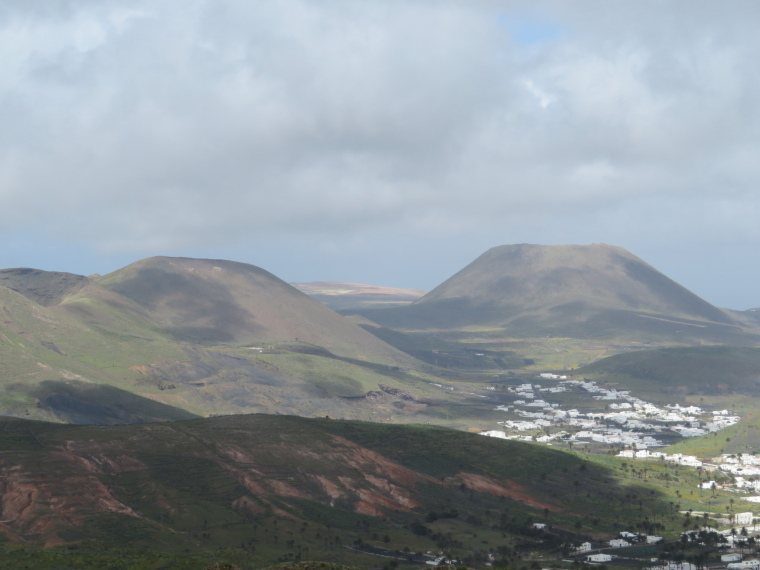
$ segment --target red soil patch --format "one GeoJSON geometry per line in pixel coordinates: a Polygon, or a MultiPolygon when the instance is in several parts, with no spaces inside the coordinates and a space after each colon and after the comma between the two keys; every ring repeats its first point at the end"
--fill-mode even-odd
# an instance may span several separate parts
{"type": "Polygon", "coordinates": [[[357,513],[369,516],[381,517],[384,516],[384,512],[379,508],[375,505],[369,502],[361,501],[356,504],[355,509],[357,513]]]}
{"type": "Polygon", "coordinates": [[[348,450],[337,455],[337,460],[357,469],[366,474],[378,475],[406,487],[413,487],[422,482],[441,483],[434,478],[414,471],[396,463],[377,453],[362,447],[357,444],[339,436],[333,435],[333,439],[348,450]]]}
{"type": "Polygon", "coordinates": [[[530,507],[541,509],[547,509],[552,512],[561,512],[562,509],[554,505],[537,500],[526,493],[523,485],[510,480],[503,480],[500,482],[481,475],[459,472],[455,479],[459,480],[469,489],[494,495],[507,497],[522,503],[530,507]]]}

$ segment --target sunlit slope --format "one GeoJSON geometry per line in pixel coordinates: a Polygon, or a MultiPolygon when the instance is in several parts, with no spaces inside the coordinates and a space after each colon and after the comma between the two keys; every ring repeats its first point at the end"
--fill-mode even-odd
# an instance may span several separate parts
{"type": "Polygon", "coordinates": [[[406,307],[361,312],[383,325],[417,329],[445,329],[502,327],[515,334],[530,336],[548,334],[582,337],[619,334],[665,336],[683,340],[702,338],[717,342],[733,342],[748,338],[740,323],[725,311],[711,305],[622,248],[604,244],[551,246],[520,244],[492,248],[466,267],[416,302],[406,307]]]}
{"type": "Polygon", "coordinates": [[[184,349],[178,345],[130,335],[108,333],[91,327],[52,307],[45,307],[6,287],[0,287],[0,414],[52,419],[99,421],[103,423],[117,423],[191,418],[193,414],[151,400],[150,396],[157,391],[155,384],[143,383],[138,372],[129,369],[137,363],[184,358],[184,349]]]}
{"type": "Polygon", "coordinates": [[[703,459],[711,459],[724,454],[739,454],[743,453],[756,454],[760,451],[760,411],[755,411],[746,415],[736,424],[704,436],[684,440],[665,449],[667,453],[680,453],[698,456],[703,459]]]}
{"type": "Polygon", "coordinates": [[[164,332],[179,340],[190,342],[239,345],[288,341],[312,344],[342,355],[392,363],[407,357],[265,270],[254,266],[230,261],[181,258],[155,257],[137,262],[97,280],[99,284],[133,301],[148,311],[164,332]]]}
{"type": "MultiPolygon", "coordinates": [[[[339,358],[324,350],[311,355],[280,349],[264,354],[246,349],[226,349],[187,344],[139,334],[142,329],[136,326],[114,330],[82,323],[58,307],[44,307],[13,291],[0,286],[0,415],[5,415],[79,423],[111,424],[180,419],[219,414],[266,412],[370,419],[374,417],[411,419],[416,412],[397,408],[404,399],[386,393],[376,394],[380,385],[403,388],[427,395],[431,389],[392,366],[380,365],[356,359],[339,358]]],[[[99,322],[108,321],[108,304],[94,311],[99,322]]],[[[117,327],[126,323],[114,318],[108,326],[117,327]]],[[[113,314],[120,317],[125,314],[117,311],[113,314]]],[[[307,348],[293,345],[294,350],[307,348]]]]}
{"type": "Polygon", "coordinates": [[[63,315],[90,326],[107,332],[144,338],[166,338],[152,320],[152,314],[128,298],[113,292],[99,285],[89,278],[84,276],[61,272],[52,272],[35,269],[21,268],[0,270],[0,285],[18,293],[37,304],[50,309],[52,313],[63,315]]]}
{"type": "Polygon", "coordinates": [[[412,360],[324,307],[262,271],[266,278],[255,286],[281,288],[285,294],[251,289],[250,282],[211,283],[211,294],[206,297],[197,282],[175,292],[168,286],[159,292],[160,302],[142,304],[85,277],[37,270],[9,270],[2,272],[3,281],[17,290],[0,287],[0,310],[5,314],[0,326],[0,414],[81,423],[127,423],[223,414],[262,412],[364,418],[414,415],[392,405],[399,399],[384,393],[382,398],[364,396],[378,391],[380,384],[397,388],[426,387],[398,371],[400,363],[412,360]],[[172,324],[189,318],[182,308],[192,306],[197,320],[206,317],[225,332],[228,321],[224,316],[234,309],[244,316],[234,321],[235,333],[266,330],[267,354],[248,348],[176,339],[172,324]],[[344,357],[325,349],[324,345],[343,347],[344,357]],[[226,305],[220,298],[226,286],[233,290],[226,305]],[[255,328],[259,322],[274,323],[267,328],[255,328]],[[255,312],[261,319],[249,316],[255,312]]]}

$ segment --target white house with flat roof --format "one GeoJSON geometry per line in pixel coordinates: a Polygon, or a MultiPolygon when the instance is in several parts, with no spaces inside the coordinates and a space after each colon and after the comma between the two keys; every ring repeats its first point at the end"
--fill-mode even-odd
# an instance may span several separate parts
{"type": "Polygon", "coordinates": [[[742,512],[740,513],[736,513],[734,517],[735,524],[744,526],[753,524],[754,513],[750,512],[742,512]]]}

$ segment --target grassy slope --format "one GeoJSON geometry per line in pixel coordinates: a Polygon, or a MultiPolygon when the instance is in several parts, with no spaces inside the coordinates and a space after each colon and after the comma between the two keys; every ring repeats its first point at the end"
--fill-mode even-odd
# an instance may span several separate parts
{"type": "Polygon", "coordinates": [[[223,547],[237,549],[260,564],[307,550],[314,559],[367,561],[366,555],[351,554],[333,543],[350,544],[358,539],[380,546],[386,533],[394,549],[434,550],[436,540],[454,540],[447,548],[464,557],[488,545],[516,545],[526,541],[527,548],[545,548],[532,541],[527,525],[531,520],[545,520],[570,530],[614,533],[620,525],[635,525],[647,513],[669,513],[665,495],[644,488],[645,481],[619,481],[618,473],[574,455],[537,446],[493,439],[444,429],[268,416],[239,416],[157,425],[104,427],[62,426],[16,421],[1,422],[0,444],[8,452],[2,461],[15,475],[7,481],[3,505],[15,506],[10,494],[21,488],[39,488],[34,508],[27,508],[0,528],[12,539],[66,541],[91,539],[111,542],[112,546],[178,553],[223,547]],[[104,503],[132,508],[140,517],[104,512],[104,503]],[[423,522],[439,539],[410,532],[415,520],[423,522]],[[459,516],[424,522],[428,511],[447,512],[453,509],[459,516]],[[376,505],[378,517],[356,513],[365,502],[376,505]]]}
{"type": "MultiPolygon", "coordinates": [[[[245,348],[192,346],[168,339],[143,308],[99,286],[91,284],[62,299],[61,304],[45,308],[8,289],[0,288],[4,316],[1,341],[0,407],[7,413],[40,419],[62,418],[71,421],[102,422],[114,403],[114,391],[93,389],[76,383],[100,384],[138,396],[130,402],[125,393],[118,393],[119,406],[127,412],[115,414],[114,421],[125,421],[131,411],[146,409],[141,397],[197,415],[262,412],[398,421],[430,421],[456,427],[487,427],[471,420],[483,419],[493,407],[481,398],[467,398],[465,388],[455,393],[432,388],[431,382],[440,382],[431,366],[397,367],[357,358],[347,358],[306,343],[289,343],[261,353],[245,348]],[[432,405],[420,405],[385,395],[370,401],[360,399],[367,392],[378,392],[380,384],[404,390],[432,405]],[[70,403],[61,407],[63,395],[70,403]]],[[[431,353],[434,363],[447,366],[446,356],[431,353]]],[[[163,416],[171,420],[183,417],[167,407],[163,416]]],[[[439,342],[432,347],[456,349],[455,343],[439,342]]],[[[469,353],[468,362],[482,360],[469,353]]],[[[161,415],[155,413],[144,419],[157,419],[161,415]]]]}
{"type": "Polygon", "coordinates": [[[80,383],[99,384],[134,393],[139,397],[152,398],[161,392],[154,383],[142,383],[143,377],[131,367],[147,362],[185,358],[184,349],[175,344],[153,338],[134,329],[120,332],[92,328],[53,307],[43,307],[8,289],[0,288],[3,322],[0,332],[0,404],[6,413],[20,413],[43,419],[55,419],[44,407],[37,407],[38,399],[46,397],[55,386],[64,382],[76,387],[80,383]]]}
{"type": "Polygon", "coordinates": [[[709,459],[724,454],[747,453],[760,453],[760,412],[755,411],[744,416],[739,423],[717,432],[700,437],[685,440],[667,448],[668,453],[681,453],[695,455],[704,459],[709,459]]]}
{"type": "Polygon", "coordinates": [[[0,286],[0,305],[5,314],[0,334],[0,409],[9,414],[41,419],[112,423],[107,414],[116,411],[112,421],[161,418],[160,403],[167,420],[199,415],[260,412],[273,412],[317,415],[328,413],[341,417],[372,418],[373,412],[339,397],[358,397],[378,388],[378,384],[403,385],[398,373],[388,374],[391,368],[412,363],[412,359],[262,270],[241,264],[216,261],[159,259],[136,264],[99,280],[106,285],[128,292],[134,300],[83,277],[32,270],[4,272],[4,282],[17,288],[22,294],[0,286]],[[223,332],[253,334],[238,341],[264,341],[278,355],[276,366],[255,357],[256,353],[243,348],[193,345],[176,340],[176,330],[202,329],[203,312],[208,309],[219,322],[207,322],[223,332]],[[232,329],[226,330],[225,314],[231,311],[256,318],[233,321],[232,329]],[[146,416],[133,413],[152,407],[155,413],[146,416]],[[101,384],[109,388],[95,391],[90,384],[101,384]],[[114,400],[126,412],[114,410],[114,400]],[[321,347],[333,348],[337,355],[321,347]]]}
{"type": "MultiPolygon", "coordinates": [[[[125,313],[107,304],[96,306],[98,298],[88,307],[91,321],[97,321],[98,325],[86,325],[73,318],[68,303],[57,307],[43,307],[8,289],[0,288],[3,322],[0,332],[0,408],[7,414],[40,419],[106,423],[154,419],[186,419],[193,414],[228,413],[276,410],[276,403],[257,404],[256,379],[263,377],[253,365],[241,371],[234,361],[226,360],[203,348],[193,348],[163,339],[148,327],[124,318],[125,313]],[[228,399],[233,391],[245,391],[251,394],[246,398],[228,399]],[[195,386],[193,380],[210,378],[211,386],[195,386]],[[105,417],[111,411],[112,418],[105,417]]],[[[284,377],[280,383],[280,389],[300,390],[305,400],[314,395],[305,381],[284,377]]],[[[78,296],[71,304],[89,303],[89,297],[78,296]]]]}
{"type": "Polygon", "coordinates": [[[760,349],[751,347],[694,347],[690,348],[672,348],[628,353],[608,357],[577,370],[575,375],[617,383],[619,387],[631,389],[645,397],[649,394],[661,395],[666,394],[681,400],[687,395],[708,396],[727,396],[735,393],[752,396],[760,396],[760,349]]]}

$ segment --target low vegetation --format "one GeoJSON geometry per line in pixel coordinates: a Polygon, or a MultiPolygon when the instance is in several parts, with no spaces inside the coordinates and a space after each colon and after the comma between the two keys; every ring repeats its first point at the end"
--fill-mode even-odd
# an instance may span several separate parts
{"type": "Polygon", "coordinates": [[[637,394],[646,395],[653,393],[660,395],[667,394],[675,401],[683,402],[687,397],[729,397],[734,394],[757,397],[760,393],[760,347],[703,346],[699,347],[678,347],[639,351],[611,356],[582,368],[575,373],[595,379],[602,378],[623,388],[635,390],[637,394]]]}
{"type": "MultiPolygon", "coordinates": [[[[2,464],[7,473],[2,501],[9,520],[2,529],[8,541],[41,545],[69,544],[50,551],[50,556],[90,556],[90,545],[108,543],[114,549],[153,555],[197,556],[220,549],[235,553],[246,566],[310,558],[360,565],[375,565],[383,556],[410,564],[424,564],[424,553],[441,551],[472,564],[481,564],[489,553],[500,552],[508,559],[531,559],[533,550],[557,552],[586,536],[614,536],[622,528],[639,529],[645,520],[655,521],[662,532],[674,532],[681,520],[669,501],[668,485],[651,485],[647,478],[631,478],[618,462],[429,426],[410,427],[323,419],[252,415],[137,426],[68,426],[16,420],[2,422],[0,444],[7,452],[2,464]],[[560,534],[547,535],[531,526],[535,522],[547,523],[560,534]],[[17,499],[24,489],[33,489],[31,505],[17,499]]],[[[25,550],[8,549],[22,557],[25,550]]]]}

